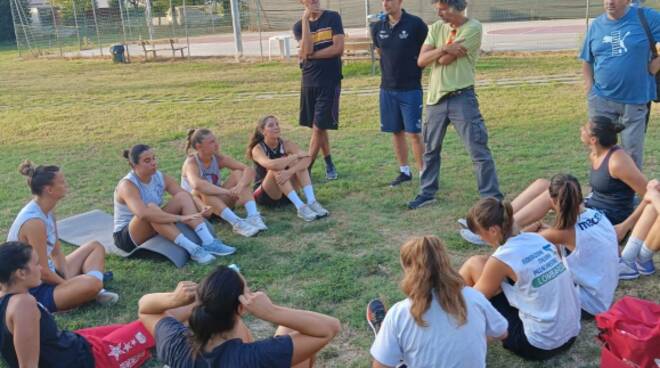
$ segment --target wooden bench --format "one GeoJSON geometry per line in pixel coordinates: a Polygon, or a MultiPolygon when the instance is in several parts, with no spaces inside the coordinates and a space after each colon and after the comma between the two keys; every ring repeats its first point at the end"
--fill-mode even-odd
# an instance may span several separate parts
{"type": "Polygon", "coordinates": [[[184,55],[184,50],[187,49],[187,46],[176,46],[177,40],[173,39],[169,39],[165,40],[141,40],[140,43],[143,49],[145,56],[145,61],[148,60],[148,55],[151,54],[154,60],[157,56],[157,51],[172,51],[172,58],[176,57],[176,52],[180,52],[180,55],[183,59],[184,55]],[[169,48],[165,47],[158,45],[169,45],[169,48]]]}

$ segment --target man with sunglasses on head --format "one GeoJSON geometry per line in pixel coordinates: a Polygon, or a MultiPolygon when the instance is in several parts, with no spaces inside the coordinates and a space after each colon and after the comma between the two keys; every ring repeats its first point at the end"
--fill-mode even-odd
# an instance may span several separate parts
{"type": "Polygon", "coordinates": [[[466,0],[432,0],[441,20],[431,26],[417,61],[420,67],[432,66],[426,104],[426,120],[422,129],[425,146],[423,172],[421,178],[420,192],[415,199],[408,203],[409,209],[416,209],[435,202],[435,196],[438,189],[442,143],[449,124],[453,124],[470,155],[475,169],[480,196],[501,198],[495,164],[487,144],[488,136],[474,88],[475,80],[475,68],[482,40],[482,26],[477,20],[466,17],[464,13],[467,5],[466,0]]]}

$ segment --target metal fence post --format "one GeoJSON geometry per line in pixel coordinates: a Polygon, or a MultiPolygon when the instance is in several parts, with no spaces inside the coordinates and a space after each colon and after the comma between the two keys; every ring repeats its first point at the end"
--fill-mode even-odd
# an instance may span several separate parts
{"type": "Polygon", "coordinates": [[[55,10],[52,3],[52,0],[48,1],[50,7],[52,20],[54,29],[55,29],[56,41],[57,44],[59,49],[60,57],[63,57],[63,52],[61,42],[60,43],[59,31],[56,20],[55,10]]]}
{"type": "Polygon", "coordinates": [[[256,0],[256,7],[257,5],[256,14],[257,22],[259,38],[260,57],[260,61],[263,61],[264,56],[263,53],[262,34],[261,19],[260,15],[261,11],[261,5],[260,0],[256,0]]]}
{"type": "Polygon", "coordinates": [[[16,21],[14,20],[16,19],[14,15],[14,6],[12,1],[10,0],[9,2],[10,6],[10,10],[12,18],[13,26],[15,37],[18,53],[19,53],[19,57],[22,57],[18,34],[16,21]]]}
{"type": "Polygon", "coordinates": [[[149,35],[150,42],[151,41],[153,41],[153,30],[152,11],[151,0],[146,0],[145,13],[145,21],[146,19],[149,35]]]}
{"type": "Polygon", "coordinates": [[[78,25],[77,12],[77,8],[75,2],[77,0],[71,0],[72,2],[72,7],[74,18],[74,23],[76,28],[77,36],[79,44],[79,51],[82,51],[82,42],[79,24],[78,25]]]}
{"type": "Polygon", "coordinates": [[[230,0],[232,18],[233,30],[235,46],[236,59],[239,59],[243,54],[243,46],[242,44],[241,33],[240,16],[238,0],[230,0]]]}
{"type": "Polygon", "coordinates": [[[96,12],[95,7],[96,7],[95,0],[90,0],[92,5],[92,10],[95,27],[96,31],[97,39],[101,56],[103,56],[103,50],[100,38],[100,34],[98,24],[96,12]]]}
{"type": "MultiPolygon", "coordinates": [[[[26,30],[27,22],[24,18],[25,16],[23,13],[21,6],[18,2],[18,0],[14,0],[14,4],[21,23],[21,27],[23,31],[26,42],[29,50],[32,51],[32,47],[26,30]]],[[[38,47],[37,48],[37,52],[40,54],[38,47]]]]}
{"type": "Polygon", "coordinates": [[[188,21],[186,4],[186,0],[183,0],[184,23],[185,34],[186,38],[188,53],[188,60],[192,59],[191,58],[190,42],[188,28],[188,21]]]}
{"type": "Polygon", "coordinates": [[[123,6],[122,4],[124,0],[118,0],[120,15],[121,24],[123,37],[123,43],[125,48],[127,59],[127,60],[130,64],[130,56],[129,47],[127,43],[125,26],[124,19],[123,10],[123,6]]]}

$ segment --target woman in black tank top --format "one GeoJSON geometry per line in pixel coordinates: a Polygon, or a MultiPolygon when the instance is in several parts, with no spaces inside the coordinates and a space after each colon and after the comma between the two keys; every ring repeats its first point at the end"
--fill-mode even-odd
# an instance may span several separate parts
{"type": "Polygon", "coordinates": [[[250,140],[247,151],[247,157],[254,162],[256,174],[254,196],[257,203],[266,206],[281,206],[290,202],[295,205],[299,217],[306,221],[312,221],[327,216],[329,212],[316,200],[308,168],[311,162],[309,154],[303,151],[293,142],[282,138],[280,132],[279,121],[273,116],[264,116],[258,123],[254,133],[250,140]],[[306,204],[301,200],[296,191],[301,189],[306,199],[306,204]]]}

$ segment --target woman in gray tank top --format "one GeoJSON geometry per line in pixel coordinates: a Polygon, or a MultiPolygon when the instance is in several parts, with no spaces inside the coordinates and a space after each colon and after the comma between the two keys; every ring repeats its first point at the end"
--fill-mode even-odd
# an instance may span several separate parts
{"type": "Polygon", "coordinates": [[[31,161],[26,161],[19,166],[20,173],[27,177],[27,181],[34,198],[19,212],[8,233],[7,241],[20,241],[33,247],[37,253],[42,270],[41,274],[42,284],[30,290],[32,295],[51,312],[71,309],[94,300],[104,305],[116,303],[119,298],[117,294],[106,291],[103,287],[105,248],[97,241],[88,242],[65,256],[58,237],[54,212],[58,202],[66,196],[68,189],[66,180],[61,170],[56,166],[34,166],[31,161]]]}
{"type": "Polygon", "coordinates": [[[201,264],[209,263],[214,260],[213,255],[223,256],[235,253],[235,248],[229,246],[214,237],[204,221],[204,216],[210,215],[210,207],[198,207],[190,194],[183,190],[175,180],[159,171],[154,151],[147,145],[139,144],[124,152],[124,157],[128,160],[131,170],[117,185],[114,195],[114,239],[117,246],[125,251],[129,251],[142,244],[157,234],[159,234],[185,249],[193,260],[201,264]],[[202,241],[201,245],[194,242],[181,233],[176,226],[178,221],[192,228],[202,241]],[[163,203],[162,197],[166,191],[173,197],[167,204],[163,203]]]}
{"type": "Polygon", "coordinates": [[[228,222],[232,227],[234,232],[245,237],[254,236],[257,232],[268,229],[259,213],[251,191],[251,185],[255,176],[254,170],[226,155],[220,153],[218,140],[210,130],[202,128],[200,129],[191,129],[188,133],[188,140],[186,150],[188,156],[184,162],[181,172],[181,184],[182,188],[192,194],[195,199],[206,205],[210,206],[213,214],[228,222]],[[232,209],[237,205],[244,206],[247,214],[246,218],[240,218],[232,209]],[[221,171],[224,167],[231,172],[225,183],[221,183],[221,171]],[[191,149],[195,151],[189,155],[191,149]]]}

